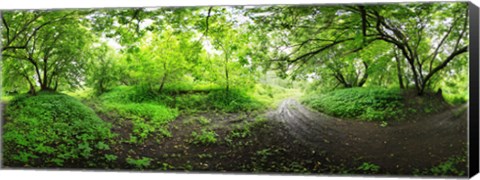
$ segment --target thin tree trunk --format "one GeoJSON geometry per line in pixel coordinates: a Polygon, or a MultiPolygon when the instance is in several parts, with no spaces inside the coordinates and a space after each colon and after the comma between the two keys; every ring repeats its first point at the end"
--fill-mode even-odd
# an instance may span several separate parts
{"type": "Polygon", "coordinates": [[[163,65],[164,70],[164,74],[162,78],[160,86],[158,92],[162,92],[164,87],[164,86],[167,76],[166,62],[164,62],[163,65]]]}
{"type": "Polygon", "coordinates": [[[225,69],[226,85],[226,91],[228,95],[229,89],[229,78],[228,63],[228,56],[226,52],[225,59],[225,69]]]}
{"type": "Polygon", "coordinates": [[[162,79],[158,92],[162,92],[163,90],[167,75],[166,72],[163,77],[162,78],[162,79]]]}
{"type": "Polygon", "coordinates": [[[41,82],[41,90],[49,90],[50,88],[48,86],[48,72],[47,67],[48,57],[46,57],[44,58],[43,73],[43,82],[41,82]]]}
{"type": "Polygon", "coordinates": [[[58,78],[56,78],[55,85],[53,90],[56,91],[57,91],[58,87],[58,78]]]}
{"type": "Polygon", "coordinates": [[[401,89],[405,89],[404,83],[403,82],[403,78],[401,64],[400,58],[399,58],[397,53],[395,49],[394,51],[395,55],[395,59],[397,63],[397,73],[398,77],[399,85],[401,89]]]}
{"type": "MultiPolygon", "coordinates": [[[[366,82],[368,78],[368,64],[364,61],[363,60],[363,64],[365,68],[365,71],[362,78],[358,84],[358,87],[362,87],[366,82]]],[[[358,79],[358,76],[357,77],[358,79]]]]}

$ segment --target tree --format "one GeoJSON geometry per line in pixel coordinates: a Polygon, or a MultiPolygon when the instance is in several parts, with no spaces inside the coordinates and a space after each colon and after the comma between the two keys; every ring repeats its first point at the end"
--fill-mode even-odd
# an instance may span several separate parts
{"type": "Polygon", "coordinates": [[[67,84],[71,87],[80,86],[84,75],[86,60],[89,55],[86,50],[95,39],[89,34],[88,25],[85,21],[85,12],[79,11],[53,11],[38,13],[34,11],[32,12],[13,12],[5,13],[2,18],[5,28],[2,32],[5,36],[4,41],[7,45],[2,50],[2,54],[4,58],[4,64],[12,68],[27,81],[30,87],[30,92],[35,94],[35,89],[38,85],[41,90],[45,90],[56,91],[61,83],[67,84]],[[14,23],[22,23],[22,21],[16,21],[17,18],[30,20],[22,26],[14,23]],[[16,32],[12,36],[10,32],[16,32]]]}
{"type": "Polygon", "coordinates": [[[119,84],[121,76],[123,69],[122,70],[118,62],[122,59],[121,54],[117,53],[110,47],[105,43],[96,45],[94,51],[88,63],[89,67],[88,66],[87,84],[93,88],[97,94],[101,94],[109,90],[113,87],[119,84]]]}
{"type": "Polygon", "coordinates": [[[191,41],[191,37],[186,34],[175,33],[172,29],[166,29],[161,33],[153,32],[144,37],[140,44],[141,44],[138,52],[131,53],[127,54],[128,68],[128,72],[131,78],[135,79],[138,83],[147,85],[152,90],[154,86],[158,88],[157,92],[163,92],[165,85],[169,82],[176,82],[182,78],[192,67],[192,63],[197,59],[191,54],[197,54],[202,49],[191,41]]]}
{"type": "MultiPolygon", "coordinates": [[[[214,58],[218,61],[215,63],[221,63],[224,79],[224,85],[227,95],[232,85],[238,83],[240,79],[254,79],[248,76],[252,74],[251,72],[257,69],[251,69],[249,73],[248,68],[252,68],[253,61],[252,59],[253,55],[252,51],[256,50],[254,45],[256,42],[251,36],[249,29],[248,23],[238,21],[235,16],[241,15],[233,9],[227,10],[223,7],[222,9],[208,10],[216,12],[209,18],[213,19],[209,26],[209,32],[210,36],[207,42],[211,43],[217,54],[222,55],[214,58]],[[233,74],[235,78],[231,78],[233,74]]],[[[242,84],[246,86],[247,84],[242,84]]],[[[246,83],[246,81],[242,82],[246,83]]]]}
{"type": "MultiPolygon", "coordinates": [[[[332,49],[348,54],[362,51],[373,43],[383,41],[393,45],[400,53],[409,66],[413,79],[415,87],[420,96],[430,86],[432,77],[447,66],[456,57],[465,53],[468,48],[466,34],[468,29],[467,19],[468,11],[466,3],[411,3],[413,4],[383,5],[368,5],[309,7],[270,7],[252,10],[249,13],[251,18],[265,30],[278,36],[283,36],[276,46],[277,55],[272,60],[285,71],[291,70],[292,67],[299,66],[313,60],[317,64],[325,64],[325,59],[332,58],[328,52],[332,49]]],[[[383,48],[390,49],[390,45],[383,48]]]]}

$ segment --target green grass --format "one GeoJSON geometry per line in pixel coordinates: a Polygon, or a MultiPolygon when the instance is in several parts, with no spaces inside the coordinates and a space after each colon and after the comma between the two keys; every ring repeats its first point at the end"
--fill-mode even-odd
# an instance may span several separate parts
{"type": "Polygon", "coordinates": [[[163,136],[167,137],[171,137],[171,133],[166,129],[166,125],[177,117],[179,113],[177,109],[173,108],[170,108],[163,104],[155,101],[155,97],[151,94],[147,94],[148,92],[143,91],[130,87],[119,87],[99,97],[102,103],[102,111],[107,112],[115,112],[117,116],[120,116],[121,118],[131,120],[133,124],[133,133],[135,141],[139,140],[141,141],[155,133],[159,133],[163,136]],[[145,99],[145,97],[150,97],[149,99],[145,99]],[[141,96],[143,92],[144,96],[141,96]]]}
{"type": "MultiPolygon", "coordinates": [[[[178,84],[180,85],[166,87],[162,93],[157,92],[145,87],[139,86],[121,86],[114,88],[98,97],[91,97],[92,91],[87,89],[69,94],[79,99],[86,100],[87,103],[98,111],[109,116],[113,119],[127,120],[132,122],[133,126],[130,142],[136,143],[141,142],[155,134],[155,137],[172,137],[167,128],[168,123],[174,120],[182,113],[195,113],[203,111],[239,112],[254,111],[264,107],[262,103],[249,96],[247,92],[236,89],[232,89],[227,92],[223,89],[219,89],[211,84],[205,84],[197,87],[192,85],[178,84]]],[[[201,124],[208,124],[207,120],[200,118],[201,124]]]]}
{"type": "Polygon", "coordinates": [[[218,91],[213,91],[208,94],[207,101],[214,109],[219,110],[226,112],[241,112],[257,110],[262,108],[263,104],[251,97],[245,92],[238,90],[231,90],[227,92],[222,90],[218,91]]]}
{"type": "Polygon", "coordinates": [[[274,108],[282,101],[287,98],[293,98],[298,99],[302,94],[300,90],[298,89],[291,89],[285,88],[278,86],[273,85],[257,84],[254,89],[251,96],[257,100],[261,103],[267,106],[267,107],[274,108]]]}
{"type": "Polygon", "coordinates": [[[336,117],[359,119],[367,121],[384,121],[397,119],[402,116],[403,98],[400,89],[367,88],[350,88],[348,89],[342,89],[329,92],[322,94],[309,94],[302,99],[302,102],[314,109],[336,117]]]}
{"type": "Polygon", "coordinates": [[[38,167],[49,166],[61,166],[66,162],[71,162],[77,159],[85,159],[91,157],[95,153],[109,148],[107,144],[108,140],[113,136],[110,131],[111,125],[103,121],[97,117],[93,110],[84,105],[75,98],[62,94],[41,92],[36,96],[20,95],[11,100],[5,111],[7,122],[4,127],[3,142],[4,149],[3,154],[4,161],[9,164],[20,164],[38,167]]]}
{"type": "Polygon", "coordinates": [[[80,89],[73,92],[71,91],[70,91],[61,92],[75,98],[79,100],[84,100],[93,98],[94,92],[95,91],[91,88],[83,88],[85,89],[80,89]]]}
{"type": "Polygon", "coordinates": [[[200,111],[209,111],[214,110],[226,112],[230,112],[251,111],[263,108],[264,105],[249,95],[247,92],[235,89],[232,89],[227,92],[223,89],[213,88],[214,89],[197,88],[193,87],[176,90],[170,89],[166,90],[162,93],[158,93],[141,87],[134,87],[120,86],[102,95],[101,100],[105,102],[109,102],[118,104],[133,103],[143,103],[164,105],[169,108],[195,112],[200,111]],[[190,92],[186,90],[199,90],[201,91],[190,92]]]}

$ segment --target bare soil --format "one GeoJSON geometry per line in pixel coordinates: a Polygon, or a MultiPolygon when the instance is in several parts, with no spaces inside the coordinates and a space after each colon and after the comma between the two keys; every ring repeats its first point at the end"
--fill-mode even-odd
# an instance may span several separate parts
{"type": "Polygon", "coordinates": [[[317,149],[331,152],[337,161],[347,163],[354,159],[377,164],[385,171],[391,173],[407,174],[416,168],[419,169],[431,167],[437,165],[452,155],[461,155],[466,152],[467,144],[467,115],[466,106],[456,108],[431,116],[418,118],[419,120],[413,121],[391,122],[383,128],[379,122],[367,122],[346,120],[330,117],[321,113],[312,111],[302,105],[293,99],[288,99],[283,101],[276,112],[270,113],[270,117],[285,124],[290,133],[299,140],[317,149]]]}

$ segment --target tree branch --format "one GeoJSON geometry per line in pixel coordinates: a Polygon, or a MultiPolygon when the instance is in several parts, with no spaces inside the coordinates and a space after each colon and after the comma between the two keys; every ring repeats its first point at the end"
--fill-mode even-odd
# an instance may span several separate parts
{"type": "Polygon", "coordinates": [[[431,71],[429,73],[425,78],[424,82],[426,82],[437,72],[445,67],[451,61],[457,56],[468,51],[468,46],[464,46],[464,47],[456,51],[455,51],[443,61],[440,65],[436,67],[431,71]]]}

